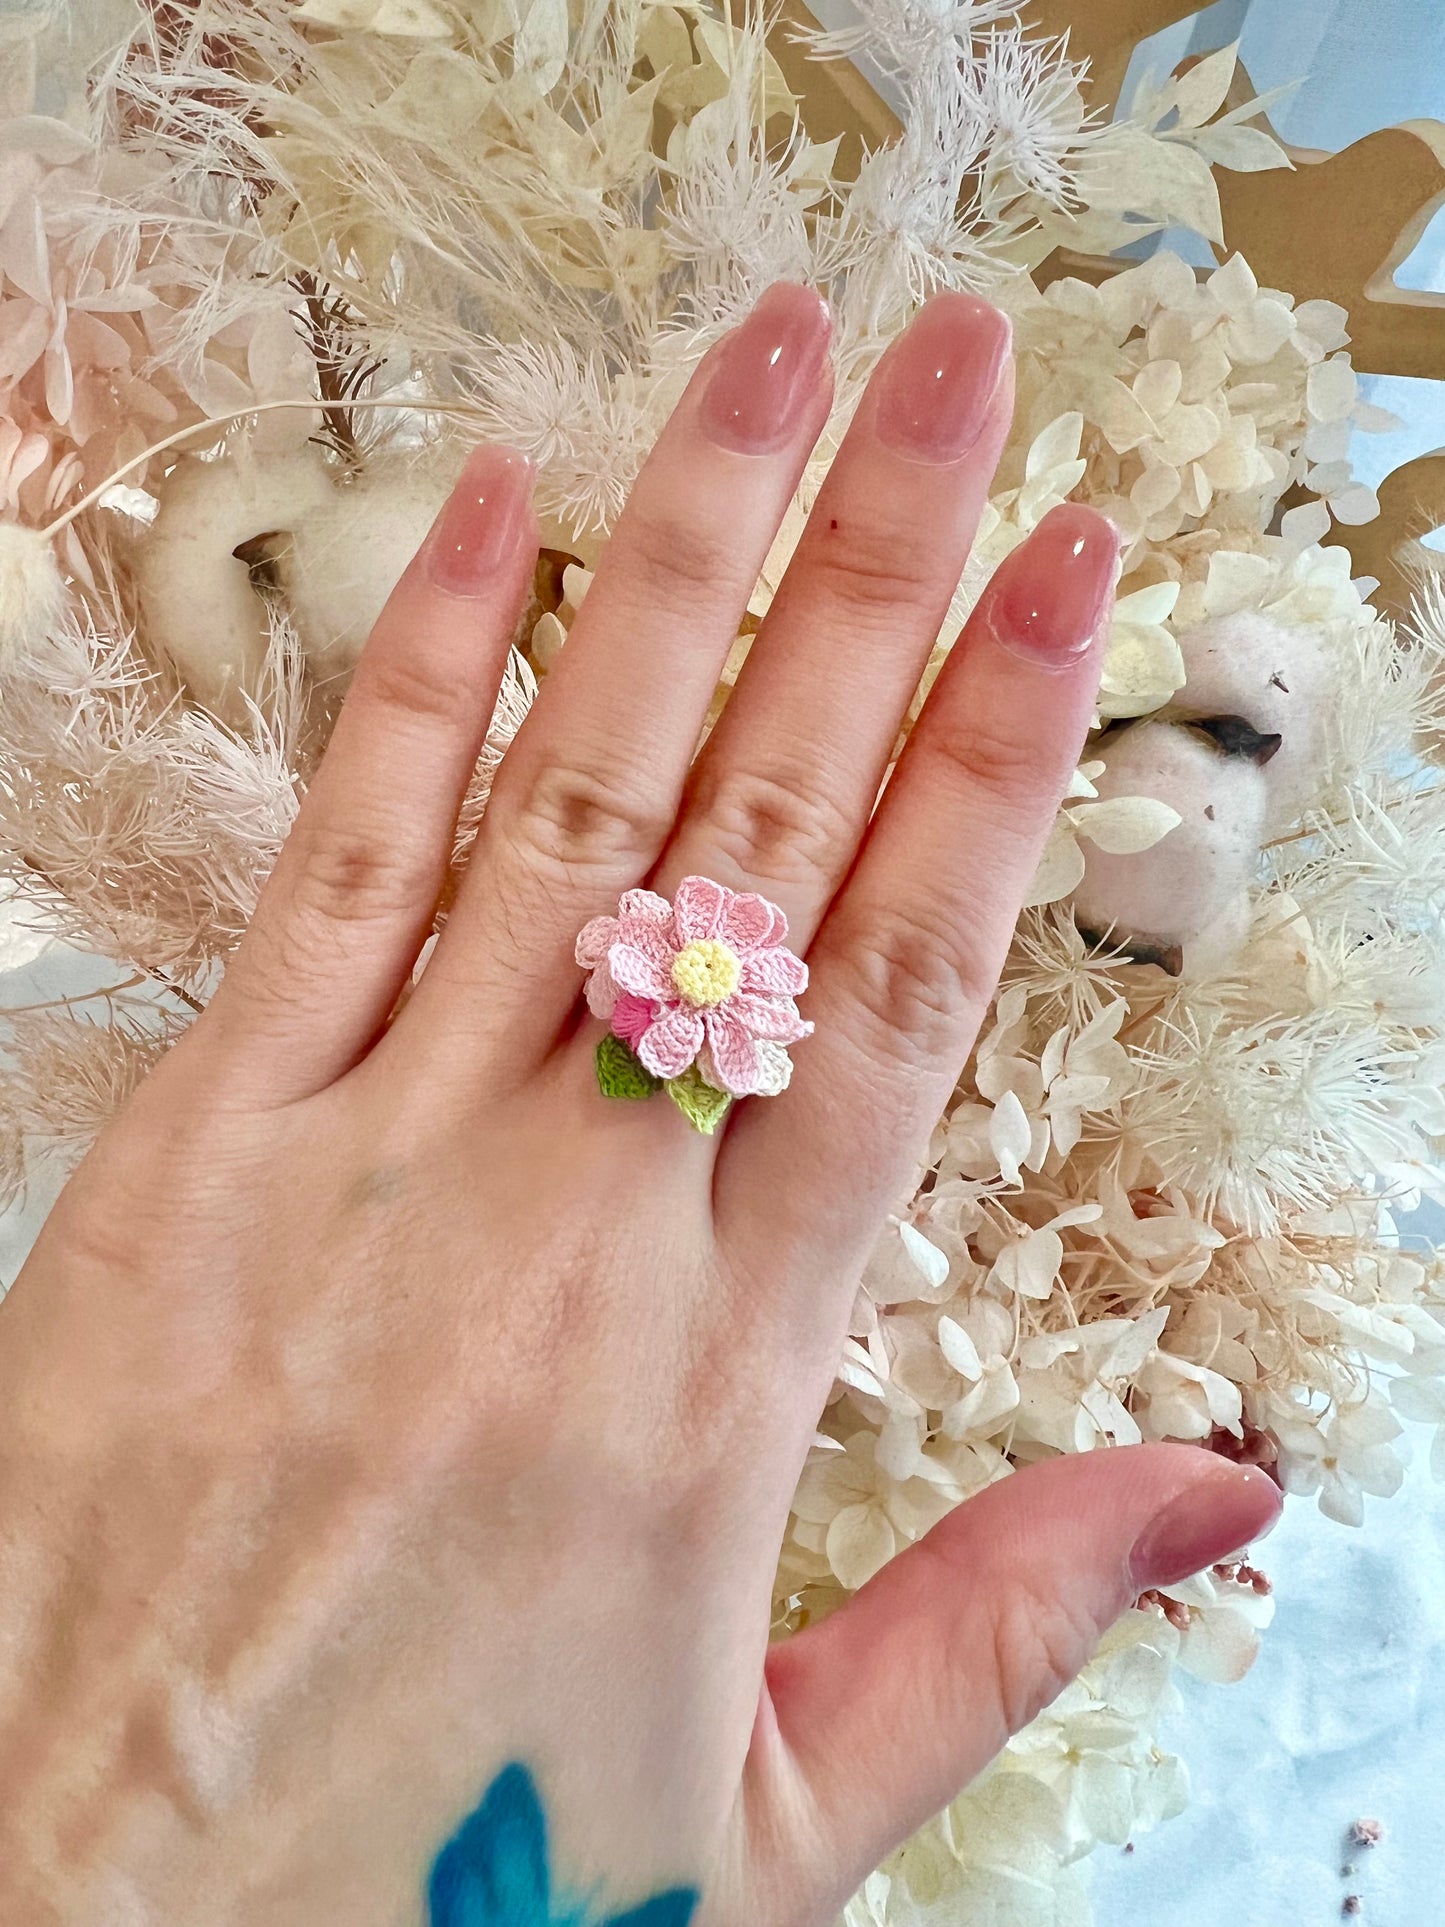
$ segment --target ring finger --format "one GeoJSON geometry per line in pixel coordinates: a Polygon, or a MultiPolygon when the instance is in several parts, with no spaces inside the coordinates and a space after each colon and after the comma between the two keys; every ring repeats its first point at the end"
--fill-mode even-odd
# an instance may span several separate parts
{"type": "Polygon", "coordinates": [[[876,799],[902,717],[939,634],[972,544],[1008,424],[1012,398],[1008,322],[996,309],[961,293],[936,295],[884,356],[814,506],[802,538],[723,716],[693,770],[675,834],[658,867],[658,888],[669,896],[682,876],[698,872],[737,889],[760,889],[785,909],[795,949],[805,947],[849,866],[876,799]]]}

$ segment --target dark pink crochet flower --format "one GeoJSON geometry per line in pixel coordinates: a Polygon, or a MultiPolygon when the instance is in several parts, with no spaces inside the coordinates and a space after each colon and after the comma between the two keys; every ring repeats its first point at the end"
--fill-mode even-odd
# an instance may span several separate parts
{"type": "Polygon", "coordinates": [[[782,1090],[792,1067],[782,1047],[809,1034],[813,1026],[800,1017],[794,1000],[807,986],[807,966],[783,944],[788,930],[782,911],[757,894],[734,892],[707,878],[692,876],[682,880],[671,903],[649,890],[631,890],[622,897],[617,917],[595,917],[579,933],[576,961],[590,972],[586,990],[589,1007],[632,1047],[646,1068],[661,1079],[677,1078],[695,1062],[707,1082],[736,1096],[782,1090]]]}

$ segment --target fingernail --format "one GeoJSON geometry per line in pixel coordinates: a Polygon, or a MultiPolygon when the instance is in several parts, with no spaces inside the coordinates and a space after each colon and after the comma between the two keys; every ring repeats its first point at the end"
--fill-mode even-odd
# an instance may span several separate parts
{"type": "Polygon", "coordinates": [[[506,447],[486,446],[473,449],[426,542],[429,580],[446,593],[467,598],[483,593],[498,567],[522,537],[529,520],[535,469],[524,456],[506,447]]]}
{"type": "Polygon", "coordinates": [[[1064,668],[1087,651],[1109,615],[1118,576],[1120,545],[1118,531],[1105,517],[1081,505],[1064,503],[1049,512],[1026,542],[1009,555],[988,586],[980,613],[983,624],[999,644],[1035,666],[1064,668]]]}
{"type": "Polygon", "coordinates": [[[701,399],[698,416],[707,434],[722,446],[746,453],[765,453],[783,446],[805,422],[828,352],[832,329],[830,310],[818,293],[800,285],[778,282],[764,292],[745,321],[714,350],[715,364],[701,399]]]}
{"type": "Polygon", "coordinates": [[[1130,1582],[1137,1591],[1174,1584],[1209,1567],[1267,1534],[1278,1521],[1284,1501],[1274,1481],[1257,1467],[1224,1467],[1200,1477],[1149,1522],[1128,1557],[1130,1582]]]}
{"type": "Polygon", "coordinates": [[[981,433],[1010,349],[1011,331],[1005,315],[989,305],[963,293],[948,292],[930,299],[882,361],[875,379],[878,391],[874,424],[877,440],[894,452],[920,461],[943,464],[959,460],[975,445],[981,433]]]}

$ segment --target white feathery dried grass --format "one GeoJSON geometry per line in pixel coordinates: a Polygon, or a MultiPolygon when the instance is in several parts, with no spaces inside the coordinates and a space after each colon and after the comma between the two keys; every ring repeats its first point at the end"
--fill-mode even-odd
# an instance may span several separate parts
{"type": "Polygon", "coordinates": [[[1232,1224],[1253,1238],[1275,1233],[1286,1215],[1330,1206],[1364,1175],[1416,1157],[1421,1146],[1406,1098],[1418,1051],[1343,1012],[1328,1010],[1249,1024],[1232,1023],[1224,1010],[1194,1002],[1158,1026],[1154,1045],[1134,1052],[1137,1080],[1124,1105],[1125,1125],[1145,1144],[1167,1183],[1180,1185],[1206,1216],[1232,1224]]]}
{"type": "Polygon", "coordinates": [[[550,341],[490,342],[479,349],[475,374],[477,393],[475,424],[480,437],[505,441],[527,455],[539,468],[536,496],[538,511],[555,516],[579,537],[590,531],[606,532],[615,523],[646,453],[660,427],[670,394],[649,391],[626,371],[610,374],[596,352],[585,359],[567,342],[557,337],[550,341]]]}
{"type": "Polygon", "coordinates": [[[26,674],[11,677],[0,705],[0,848],[7,873],[56,916],[64,936],[128,963],[196,982],[239,940],[295,809],[295,783],[306,766],[302,661],[292,638],[278,625],[267,667],[272,696],[265,709],[253,705],[249,729],[231,730],[183,703],[174,681],[140,657],[131,633],[105,633],[88,607],[69,619],[27,659],[26,674]]]}
{"type": "Polygon", "coordinates": [[[1419,752],[1437,762],[1445,760],[1445,570],[1426,573],[1415,592],[1405,627],[1407,653],[1397,672],[1410,686],[1412,698],[1412,722],[1419,752]]]}
{"type": "Polygon", "coordinates": [[[474,842],[500,762],[521,725],[537,693],[537,680],[528,662],[515,650],[511,650],[484,748],[470,780],[457,823],[451,859],[454,871],[464,864],[474,842]]]}
{"type": "Polygon", "coordinates": [[[11,1204],[26,1190],[28,1161],[52,1162],[65,1172],[78,1162],[101,1129],[184,1032],[190,1019],[154,1006],[142,1011],[132,1007],[112,1010],[108,1021],[50,1011],[8,1013],[3,1048],[11,1063],[0,1071],[0,1202],[11,1204]]]}

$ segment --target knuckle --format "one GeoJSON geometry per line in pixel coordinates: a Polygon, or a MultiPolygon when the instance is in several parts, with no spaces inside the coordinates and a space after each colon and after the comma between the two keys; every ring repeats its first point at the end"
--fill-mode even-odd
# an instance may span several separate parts
{"type": "Polygon", "coordinates": [[[1021,727],[1014,729],[974,714],[967,724],[941,728],[929,745],[929,755],[937,760],[955,788],[982,801],[984,809],[992,809],[998,831],[1021,820],[1014,812],[1026,810],[1029,823],[1052,799],[1042,789],[1039,744],[1021,727]]]}
{"type": "Polygon", "coordinates": [[[602,764],[586,767],[558,763],[542,766],[508,813],[507,828],[519,838],[530,855],[561,866],[633,864],[650,861],[664,841],[673,817],[669,804],[619,764],[602,764]]]}
{"type": "Polygon", "coordinates": [[[649,506],[627,546],[629,572],[644,606],[692,608],[699,596],[732,586],[739,573],[737,548],[724,531],[664,506],[649,506]]]}
{"type": "Polygon", "coordinates": [[[467,678],[457,675],[455,663],[444,663],[436,652],[417,646],[386,648],[366,663],[355,694],[363,701],[396,717],[446,725],[457,724],[468,717],[472,705],[467,678]]]}
{"type": "Polygon", "coordinates": [[[818,558],[826,592],[849,612],[869,614],[888,611],[919,612],[934,609],[945,593],[938,579],[939,565],[937,537],[926,529],[859,523],[821,537],[818,558]]]}
{"type": "Polygon", "coordinates": [[[827,782],[825,770],[795,768],[771,774],[735,764],[701,770],[694,802],[712,844],[745,875],[778,883],[834,884],[846,861],[856,835],[850,814],[827,782]]]}
{"type": "Polygon", "coordinates": [[[865,929],[844,936],[839,952],[847,961],[850,1000],[867,1021],[870,1043],[913,1060],[931,1060],[953,1051],[968,996],[958,932],[947,922],[942,903],[875,906],[865,929]]]}
{"type": "Polygon", "coordinates": [[[142,1216],[134,1207],[134,1195],[121,1197],[121,1186],[111,1182],[103,1164],[93,1158],[61,1196],[54,1213],[54,1234],[64,1247],[72,1277],[83,1280],[93,1275],[115,1278],[143,1275],[153,1255],[149,1248],[142,1216]]]}
{"type": "Polygon", "coordinates": [[[301,849],[293,892],[290,941],[305,948],[315,927],[372,923],[414,911],[422,897],[435,896],[435,882],[404,842],[390,843],[362,828],[339,824],[314,827],[301,849]]]}
{"type": "MultiPolygon", "coordinates": [[[[1061,1599],[1042,1598],[1026,1587],[1007,1583],[999,1588],[989,1609],[988,1648],[993,1658],[999,1718],[1010,1735],[1020,1732],[1077,1674],[1097,1642],[1098,1630],[1061,1599]]],[[[977,1659],[971,1655],[967,1661],[971,1671],[977,1659]]]]}

